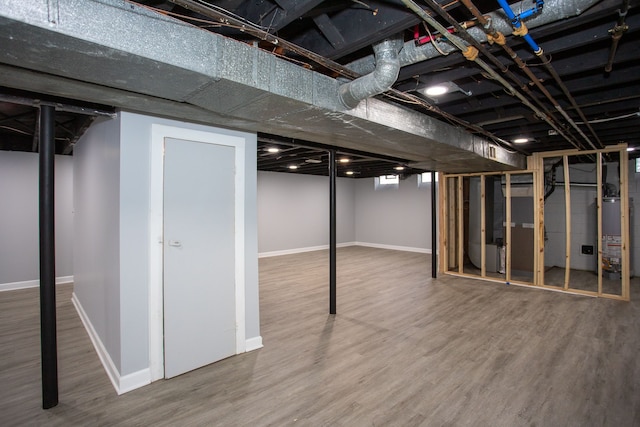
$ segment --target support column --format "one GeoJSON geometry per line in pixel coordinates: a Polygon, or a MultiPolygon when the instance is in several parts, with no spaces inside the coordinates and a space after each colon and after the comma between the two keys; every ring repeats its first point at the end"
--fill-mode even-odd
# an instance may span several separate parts
{"type": "Polygon", "coordinates": [[[330,314],[336,314],[336,242],[337,244],[336,232],[336,151],[334,148],[329,151],[329,165],[330,199],[330,228],[329,251],[329,274],[330,296],[330,314]]]}
{"type": "Polygon", "coordinates": [[[437,256],[438,243],[437,236],[437,210],[438,212],[436,197],[436,172],[431,170],[431,220],[432,224],[431,228],[432,238],[431,247],[432,245],[432,278],[437,278],[437,271],[438,267],[437,256]]]}
{"type": "Polygon", "coordinates": [[[39,227],[40,249],[40,302],[41,336],[42,392],[42,399],[43,409],[48,409],[58,405],[57,341],[56,326],[55,269],[54,203],[54,165],[55,143],[55,110],[53,106],[40,105],[39,150],[39,227]]]}

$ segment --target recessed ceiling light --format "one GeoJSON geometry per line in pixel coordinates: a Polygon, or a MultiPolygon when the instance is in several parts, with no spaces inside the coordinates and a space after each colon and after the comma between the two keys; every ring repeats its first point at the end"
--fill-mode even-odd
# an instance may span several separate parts
{"type": "Polygon", "coordinates": [[[628,147],[627,150],[629,152],[634,151],[635,149],[635,147],[628,147]]]}
{"type": "Polygon", "coordinates": [[[308,163],[316,164],[321,163],[321,160],[317,159],[306,159],[305,162],[308,163]]]}
{"type": "Polygon", "coordinates": [[[269,147],[267,150],[267,152],[272,153],[277,153],[281,150],[279,148],[275,147],[269,147]]]}
{"type": "Polygon", "coordinates": [[[520,144],[528,142],[530,140],[527,138],[517,138],[512,141],[513,143],[520,144]]]}
{"type": "Polygon", "coordinates": [[[425,94],[429,96],[439,96],[444,94],[448,92],[449,88],[447,86],[441,85],[436,85],[430,87],[426,89],[425,94]]]}
{"type": "Polygon", "coordinates": [[[338,161],[341,163],[349,163],[350,161],[350,159],[348,158],[342,158],[338,161]]]}
{"type": "Polygon", "coordinates": [[[393,168],[397,171],[401,171],[405,169],[405,167],[403,166],[397,166],[393,168]]]}
{"type": "Polygon", "coordinates": [[[352,175],[355,173],[352,171],[346,171],[346,175],[352,175]]]}
{"type": "Polygon", "coordinates": [[[292,170],[298,169],[298,166],[296,165],[289,165],[288,168],[292,170]]]}

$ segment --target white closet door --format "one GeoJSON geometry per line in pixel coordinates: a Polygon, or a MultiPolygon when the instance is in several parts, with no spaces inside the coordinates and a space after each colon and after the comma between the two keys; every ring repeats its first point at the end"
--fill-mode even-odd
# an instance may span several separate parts
{"type": "Polygon", "coordinates": [[[234,233],[235,171],[235,147],[167,138],[165,142],[164,178],[164,324],[165,378],[170,378],[235,354],[236,347],[235,292],[235,237],[234,233]]]}

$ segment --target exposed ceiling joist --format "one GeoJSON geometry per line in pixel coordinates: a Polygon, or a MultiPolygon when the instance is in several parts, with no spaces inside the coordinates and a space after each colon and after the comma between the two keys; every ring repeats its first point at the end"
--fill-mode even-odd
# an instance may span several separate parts
{"type": "MultiPolygon", "coordinates": [[[[398,1],[369,0],[339,1],[301,0],[202,0],[198,3],[216,9],[220,17],[215,19],[184,8],[184,1],[138,0],[127,10],[141,16],[119,30],[115,19],[109,27],[92,34],[93,50],[77,50],[78,58],[58,64],[55,56],[37,63],[15,63],[15,58],[37,48],[38,40],[45,40],[65,56],[85,43],[77,39],[63,47],[56,39],[73,21],[56,23],[55,33],[39,29],[28,32],[31,40],[13,51],[17,38],[4,39],[5,51],[0,57],[0,75],[9,87],[82,100],[94,100],[119,108],[137,104],[141,111],[165,115],[175,113],[202,122],[213,112],[224,116],[216,124],[280,135],[300,142],[319,141],[352,149],[370,146],[371,151],[429,165],[451,168],[466,161],[434,146],[428,150],[388,132],[388,128],[407,127],[398,116],[389,121],[389,111],[409,111],[408,117],[429,117],[421,122],[422,132],[434,124],[438,129],[434,135],[449,132],[448,127],[440,128],[431,118],[450,123],[465,133],[492,135],[491,142],[509,141],[516,135],[529,133],[534,142],[520,147],[525,153],[568,148],[568,142],[557,135],[529,109],[457,52],[402,67],[388,97],[361,103],[365,107],[343,112],[336,106],[331,114],[311,114],[290,100],[308,74],[296,72],[279,61],[265,62],[260,66],[246,55],[234,54],[212,62],[207,58],[217,58],[211,48],[227,49],[232,43],[216,44],[206,38],[188,39],[190,32],[166,25],[170,21],[157,13],[169,13],[189,23],[253,45],[260,40],[261,48],[305,70],[313,70],[313,92],[307,98],[314,100],[326,95],[328,86],[321,85],[319,76],[357,78],[357,73],[345,71],[343,65],[371,55],[371,45],[399,32],[406,44],[431,46],[429,39],[448,38],[421,24],[421,19],[398,1]],[[201,78],[202,70],[195,74],[184,71],[188,55],[199,56],[206,68],[215,68],[228,61],[233,64],[224,78],[254,85],[266,70],[277,69],[287,77],[287,84],[269,83],[279,96],[265,95],[263,87],[239,90],[237,82],[227,85],[201,78]],[[127,47],[99,45],[93,38],[112,30],[111,44],[127,31],[139,34],[136,55],[128,57],[127,47]],[[427,98],[415,90],[437,83],[445,83],[460,89],[436,98],[427,98]],[[68,68],[69,63],[81,64],[89,70],[101,69],[100,82],[80,76],[77,68],[68,68]],[[130,68],[126,76],[102,64],[100,56],[113,55],[110,62],[130,68]],[[263,37],[238,27],[252,23],[271,37],[263,37]],[[320,128],[327,123],[347,127],[330,135],[320,128]],[[242,109],[255,118],[252,123],[237,118],[242,109]],[[360,130],[371,135],[368,142],[355,140],[360,130]],[[151,12],[132,6],[137,3],[157,9],[151,12]],[[132,76],[148,75],[134,87],[132,76]],[[294,120],[304,120],[305,126],[294,127],[294,120]],[[410,101],[423,98],[422,106],[410,101]],[[176,63],[163,63],[164,58],[171,58],[176,63]],[[153,85],[163,81],[163,91],[153,85]],[[442,115],[427,105],[435,105],[442,115]],[[172,50],[173,43],[183,47],[172,50]],[[222,106],[234,107],[222,112],[222,106]],[[154,26],[144,27],[153,20],[154,26]]],[[[529,33],[543,48],[560,78],[605,144],[640,144],[640,124],[636,116],[610,123],[596,121],[637,112],[640,108],[640,0],[630,0],[610,72],[604,71],[612,46],[612,32],[618,21],[622,0],[601,0],[575,16],[531,28],[529,33]]],[[[507,36],[507,42],[574,120],[581,122],[573,106],[526,44],[519,37],[507,36]]],[[[28,139],[31,144],[30,121],[22,122],[0,115],[0,127],[10,122],[17,131],[2,144],[13,147],[28,139]]],[[[438,1],[456,21],[474,25],[474,17],[460,2],[438,1]]],[[[525,75],[495,46],[485,47],[525,83],[525,75]]],[[[532,20],[543,14],[553,14],[557,5],[571,8],[573,0],[547,0],[547,5],[533,14],[532,20]]],[[[25,16],[33,18],[41,5],[37,2],[10,1],[1,16],[16,6],[30,10],[25,16]]],[[[105,0],[98,3],[89,0],[75,10],[74,19],[80,19],[83,13],[112,3],[105,0]]],[[[494,0],[475,0],[474,4],[484,15],[498,7],[494,0]]],[[[73,139],[69,132],[83,127],[61,121],[60,138],[73,139]]],[[[573,135],[575,131],[555,112],[559,128],[573,135]]],[[[531,84],[529,92],[537,94],[544,108],[552,107],[531,84]]],[[[55,2],[62,16],[69,0],[55,2]]],[[[468,166],[479,170],[491,166],[483,161],[468,166]]],[[[426,2],[417,0],[422,8],[435,15],[426,2]]],[[[110,13],[122,7],[122,3],[114,2],[110,13]]],[[[470,141],[463,149],[478,151],[470,141]]],[[[4,31],[16,28],[4,25],[4,31]]]]}

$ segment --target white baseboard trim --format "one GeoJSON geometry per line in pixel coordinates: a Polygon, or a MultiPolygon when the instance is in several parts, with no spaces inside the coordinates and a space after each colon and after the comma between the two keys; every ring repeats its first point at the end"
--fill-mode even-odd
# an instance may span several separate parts
{"type": "MultiPolygon", "coordinates": [[[[294,254],[314,251],[327,250],[329,249],[329,245],[323,245],[319,246],[290,249],[277,251],[263,252],[258,254],[258,258],[262,258],[294,254]]],[[[346,242],[337,244],[336,247],[345,247],[352,246],[356,245],[356,242],[346,242]]]]}
{"type": "Polygon", "coordinates": [[[246,340],[246,352],[247,352],[259,349],[263,347],[262,338],[261,336],[256,336],[258,337],[254,337],[247,339],[246,340]]]}
{"type": "MultiPolygon", "coordinates": [[[[29,281],[25,281],[8,283],[0,284],[0,292],[7,291],[39,287],[41,281],[37,280],[31,280],[29,281]]],[[[62,276],[56,278],[56,285],[63,284],[72,283],[74,279],[74,276],[62,276]]]]}
{"type": "Polygon", "coordinates": [[[116,390],[118,395],[120,395],[139,388],[147,385],[151,383],[151,377],[150,368],[146,368],[133,373],[122,376],[119,379],[119,386],[116,390]]]}
{"type": "Polygon", "coordinates": [[[425,248],[420,248],[401,246],[390,245],[373,243],[363,242],[355,242],[355,246],[360,246],[367,247],[384,249],[418,253],[431,254],[433,250],[425,248]]]}
{"type": "Polygon", "coordinates": [[[94,328],[75,293],[72,293],[72,302],[86,330],[102,364],[108,376],[118,395],[131,391],[151,383],[151,373],[149,368],[144,369],[127,375],[121,376],[94,328]]]}

